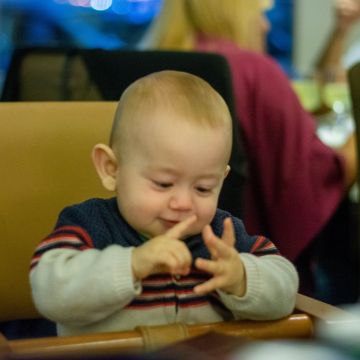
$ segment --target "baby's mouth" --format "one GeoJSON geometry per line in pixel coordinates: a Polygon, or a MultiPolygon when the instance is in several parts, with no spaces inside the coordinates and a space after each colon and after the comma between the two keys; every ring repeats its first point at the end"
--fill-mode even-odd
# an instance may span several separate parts
{"type": "Polygon", "coordinates": [[[161,223],[167,228],[171,228],[180,222],[181,221],[175,220],[170,220],[164,219],[160,219],[161,223]]]}

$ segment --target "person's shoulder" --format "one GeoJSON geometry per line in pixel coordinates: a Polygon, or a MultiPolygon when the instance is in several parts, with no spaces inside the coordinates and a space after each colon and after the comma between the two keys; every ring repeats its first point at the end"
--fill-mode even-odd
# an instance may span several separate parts
{"type": "Polygon", "coordinates": [[[57,229],[65,227],[71,227],[80,228],[88,232],[93,239],[97,239],[97,234],[99,233],[103,234],[106,228],[110,226],[115,228],[120,220],[117,205],[116,198],[105,199],[93,198],[66,207],[60,212],[55,228],[57,229]]]}
{"type": "Polygon", "coordinates": [[[60,212],[59,219],[78,220],[86,220],[86,222],[91,219],[96,218],[107,216],[107,215],[118,211],[117,208],[116,198],[103,199],[101,198],[91,198],[79,203],[72,204],[67,206],[60,212]]]}
{"type": "Polygon", "coordinates": [[[199,50],[217,53],[225,57],[229,64],[232,71],[233,76],[237,77],[263,78],[272,78],[274,77],[279,78],[279,76],[285,79],[286,75],[277,62],[273,58],[266,54],[256,52],[244,49],[238,46],[238,45],[231,41],[206,37],[207,38],[200,38],[198,45],[198,50],[199,50]]]}
{"type": "Polygon", "coordinates": [[[254,66],[261,64],[265,66],[273,66],[277,67],[276,61],[268,55],[266,54],[253,51],[242,48],[233,42],[228,40],[211,38],[207,38],[199,42],[199,46],[205,50],[211,51],[211,47],[215,52],[220,52],[223,56],[231,58],[241,59],[242,62],[254,66]]]}
{"type": "Polygon", "coordinates": [[[64,210],[70,210],[87,211],[104,209],[108,209],[113,208],[114,205],[116,205],[116,199],[114,198],[102,199],[104,198],[91,198],[78,203],[72,204],[65,207],[64,210]]]}
{"type": "Polygon", "coordinates": [[[232,66],[233,71],[238,71],[242,73],[250,72],[255,74],[259,76],[263,74],[264,75],[268,76],[272,74],[276,76],[280,75],[285,78],[285,74],[278,63],[272,58],[269,55],[255,52],[235,47],[230,51],[224,55],[232,66]]]}
{"type": "Polygon", "coordinates": [[[245,231],[245,228],[242,220],[234,216],[229,212],[218,208],[212,221],[211,226],[215,234],[222,234],[223,230],[223,223],[226,218],[231,218],[232,221],[236,232],[239,230],[241,232],[245,231]]]}

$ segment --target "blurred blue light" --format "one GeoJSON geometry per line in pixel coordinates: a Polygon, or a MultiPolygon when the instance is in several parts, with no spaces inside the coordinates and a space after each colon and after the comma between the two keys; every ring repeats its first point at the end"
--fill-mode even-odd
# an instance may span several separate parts
{"type": "Polygon", "coordinates": [[[90,0],[69,0],[69,3],[74,6],[87,7],[91,6],[90,5],[90,0]]]}
{"type": "Polygon", "coordinates": [[[134,24],[143,24],[148,22],[152,20],[156,16],[160,9],[162,4],[162,0],[113,0],[113,4],[111,8],[113,12],[121,16],[122,20],[129,23],[134,24]]]}
{"type": "Polygon", "coordinates": [[[112,13],[120,16],[120,20],[130,24],[139,25],[150,22],[158,13],[160,11],[163,0],[53,0],[54,3],[70,5],[74,7],[88,7],[96,11],[100,11],[108,13],[110,9],[112,13]]]}
{"type": "Polygon", "coordinates": [[[130,8],[128,0],[113,0],[112,8],[113,12],[114,12],[119,15],[125,15],[129,13],[130,8]]]}
{"type": "Polygon", "coordinates": [[[102,11],[106,10],[110,8],[112,4],[112,0],[91,0],[90,5],[93,9],[98,11],[102,11]]]}

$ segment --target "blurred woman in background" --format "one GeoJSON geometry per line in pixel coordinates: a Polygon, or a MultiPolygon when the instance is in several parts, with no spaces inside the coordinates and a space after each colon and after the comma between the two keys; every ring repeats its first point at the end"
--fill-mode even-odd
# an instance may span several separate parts
{"type": "Polygon", "coordinates": [[[315,121],[302,107],[286,76],[277,64],[270,58],[263,54],[265,50],[265,37],[269,26],[264,15],[264,10],[271,5],[270,1],[252,0],[165,0],[162,11],[150,28],[140,45],[141,49],[154,49],[215,52],[225,56],[231,68],[236,110],[247,155],[249,175],[244,200],[245,223],[251,233],[263,233],[271,238],[283,255],[296,263],[300,272],[302,291],[314,296],[311,290],[311,279],[307,275],[314,260],[314,253],[307,250],[312,247],[317,236],[332,217],[350,186],[354,181],[357,167],[354,137],[350,138],[344,146],[335,150],[322,143],[316,135],[315,121]]]}

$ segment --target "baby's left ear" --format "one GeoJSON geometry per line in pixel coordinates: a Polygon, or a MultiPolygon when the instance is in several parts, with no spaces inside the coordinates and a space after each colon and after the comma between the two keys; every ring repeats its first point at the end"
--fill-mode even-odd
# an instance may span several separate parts
{"type": "Polygon", "coordinates": [[[228,165],[227,164],[224,174],[224,179],[227,177],[231,169],[232,168],[228,165]]]}
{"type": "Polygon", "coordinates": [[[104,188],[109,191],[115,191],[116,187],[116,176],[118,164],[114,153],[112,149],[108,146],[104,144],[98,144],[94,146],[92,153],[92,160],[104,188]]]}

